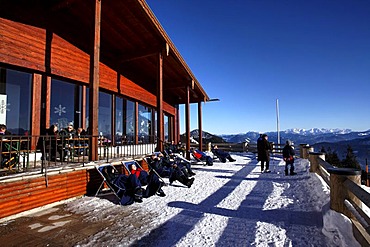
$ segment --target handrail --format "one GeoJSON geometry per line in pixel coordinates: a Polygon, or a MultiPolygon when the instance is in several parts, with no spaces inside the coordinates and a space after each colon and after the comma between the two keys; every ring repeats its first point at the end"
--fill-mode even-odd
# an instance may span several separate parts
{"type": "Polygon", "coordinates": [[[369,225],[370,221],[370,216],[365,213],[362,209],[363,205],[368,207],[370,204],[370,193],[365,190],[361,187],[361,170],[352,168],[344,168],[334,167],[323,159],[323,153],[319,153],[309,152],[310,166],[310,171],[316,173],[323,178],[330,187],[330,208],[341,213],[342,213],[351,219],[355,238],[362,246],[370,246],[370,229],[369,225]]]}
{"type": "Polygon", "coordinates": [[[83,166],[92,161],[89,156],[89,151],[91,147],[90,142],[92,138],[97,138],[98,142],[98,160],[94,162],[110,162],[130,158],[138,158],[153,152],[156,146],[155,138],[148,138],[154,142],[144,142],[136,144],[127,141],[123,138],[118,141],[116,140],[115,144],[108,138],[97,136],[86,135],[78,137],[78,136],[71,138],[63,136],[45,135],[31,135],[25,136],[11,135],[0,136],[0,177],[11,175],[15,173],[36,172],[43,174],[51,167],[66,167],[66,163],[68,167],[83,166]],[[8,163],[4,163],[5,159],[8,163]]]}

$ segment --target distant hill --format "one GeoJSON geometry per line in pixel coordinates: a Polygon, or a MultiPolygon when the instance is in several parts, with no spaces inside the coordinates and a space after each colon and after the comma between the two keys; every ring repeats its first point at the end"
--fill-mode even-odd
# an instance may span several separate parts
{"type": "MultiPolygon", "coordinates": [[[[365,167],[365,162],[366,158],[370,158],[370,130],[358,132],[352,131],[349,129],[324,129],[315,128],[307,130],[301,129],[291,129],[280,132],[280,143],[285,143],[286,140],[291,140],[296,146],[300,144],[308,144],[314,147],[314,151],[320,151],[323,146],[327,151],[330,146],[332,151],[337,152],[340,159],[343,159],[346,154],[348,145],[350,145],[354,151],[357,158],[363,168],[365,167]]],[[[203,143],[213,142],[214,143],[222,143],[226,142],[235,143],[240,143],[244,142],[255,143],[261,133],[252,131],[244,133],[228,135],[215,135],[205,131],[203,131],[203,143]]],[[[265,132],[269,137],[269,141],[277,143],[277,132],[265,132]]],[[[193,130],[190,134],[192,139],[198,142],[199,140],[199,130],[193,130]]],[[[181,142],[186,142],[184,133],[181,137],[181,142]]]]}
{"type": "MultiPolygon", "coordinates": [[[[226,142],[222,137],[215,135],[209,133],[205,131],[202,131],[203,142],[206,143],[210,143],[208,142],[215,143],[224,143],[226,142]]],[[[197,128],[196,130],[192,130],[190,133],[191,139],[192,142],[196,142],[199,143],[199,131],[197,128]]],[[[183,133],[180,137],[181,142],[185,143],[186,141],[186,135],[184,134],[183,133]]]]}

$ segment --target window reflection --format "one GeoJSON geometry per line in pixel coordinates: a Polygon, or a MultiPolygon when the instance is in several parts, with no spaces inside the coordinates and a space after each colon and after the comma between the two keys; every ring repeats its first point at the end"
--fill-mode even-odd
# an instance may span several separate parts
{"type": "Polygon", "coordinates": [[[169,138],[169,118],[166,114],[164,117],[164,132],[165,142],[169,142],[170,141],[169,138]]]}
{"type": "Polygon", "coordinates": [[[151,132],[152,116],[152,111],[149,107],[139,104],[139,117],[138,121],[139,135],[139,142],[144,143],[149,143],[150,141],[151,132]]]}
{"type": "Polygon", "coordinates": [[[132,143],[134,143],[135,137],[135,103],[132,101],[127,100],[126,103],[125,122],[124,122],[126,126],[126,136],[127,142],[132,143]]]}
{"type": "Polygon", "coordinates": [[[0,124],[5,124],[7,128],[12,134],[21,135],[25,135],[30,134],[30,124],[31,90],[31,81],[32,79],[31,74],[7,69],[0,68],[0,124]]]}
{"type": "Polygon", "coordinates": [[[51,94],[50,117],[50,125],[57,124],[60,129],[66,128],[70,122],[71,123],[74,124],[76,129],[81,126],[77,126],[81,123],[80,115],[81,111],[80,96],[81,89],[82,87],[75,84],[70,83],[55,79],[52,79],[51,84],[51,94]]]}
{"type": "Polygon", "coordinates": [[[119,97],[116,97],[115,106],[116,106],[115,113],[115,141],[116,145],[118,145],[122,144],[123,141],[124,143],[123,136],[124,138],[123,127],[123,99],[119,97]]]}
{"type": "Polygon", "coordinates": [[[111,139],[111,132],[112,124],[111,126],[112,112],[112,95],[103,92],[99,92],[99,114],[98,119],[99,119],[98,123],[98,127],[99,135],[109,139],[110,141],[111,139]]]}

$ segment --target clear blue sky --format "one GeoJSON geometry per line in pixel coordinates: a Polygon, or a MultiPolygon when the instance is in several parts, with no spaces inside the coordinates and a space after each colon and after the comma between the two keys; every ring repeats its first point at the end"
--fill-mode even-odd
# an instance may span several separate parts
{"type": "MultiPolygon", "coordinates": [[[[211,102],[203,104],[203,130],[215,134],[233,134],[254,131],[266,132],[276,130],[276,99],[279,99],[280,130],[295,128],[348,128],[354,130],[370,130],[370,1],[366,0],[288,0],[284,1],[250,0],[147,0],[147,2],[198,80],[211,98],[219,98],[220,102],[211,102]]],[[[198,128],[197,105],[191,105],[191,130],[198,128]]],[[[184,112],[181,106],[181,134],[185,129],[184,112]]]]}

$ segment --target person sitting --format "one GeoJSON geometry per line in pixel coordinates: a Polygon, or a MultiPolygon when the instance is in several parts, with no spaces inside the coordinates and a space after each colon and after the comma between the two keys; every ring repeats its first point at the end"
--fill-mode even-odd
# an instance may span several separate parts
{"type": "Polygon", "coordinates": [[[14,156],[12,158],[12,156],[10,152],[12,148],[10,147],[11,143],[6,142],[6,136],[11,134],[7,129],[6,125],[4,124],[0,124],[1,147],[2,151],[1,158],[1,163],[0,161],[1,168],[5,167],[9,167],[9,168],[15,165],[16,164],[16,160],[14,156]]]}
{"type": "Polygon", "coordinates": [[[214,146],[213,146],[211,150],[214,155],[218,158],[219,158],[220,161],[224,163],[225,163],[227,159],[228,160],[231,162],[233,162],[237,160],[233,159],[229,153],[220,149],[219,149],[217,145],[214,146]]]}
{"type": "Polygon", "coordinates": [[[43,158],[47,159],[50,161],[56,161],[57,154],[58,152],[58,148],[57,141],[59,137],[58,126],[53,124],[46,131],[46,136],[40,139],[42,142],[41,148],[42,150],[43,158]]]}
{"type": "Polygon", "coordinates": [[[177,153],[177,146],[176,146],[174,141],[172,140],[170,144],[169,143],[165,149],[168,154],[177,153]]]}
{"type": "Polygon", "coordinates": [[[128,168],[131,174],[134,174],[139,180],[141,184],[141,186],[143,186],[147,185],[147,186],[144,193],[144,197],[148,197],[152,196],[156,194],[162,197],[166,196],[164,192],[161,187],[163,186],[163,184],[159,179],[158,175],[154,173],[149,173],[141,168],[136,166],[135,164],[130,164],[128,168]]]}
{"type": "Polygon", "coordinates": [[[69,123],[67,127],[59,132],[59,134],[62,140],[61,146],[62,150],[60,150],[61,156],[63,161],[65,161],[72,155],[71,150],[71,148],[73,148],[75,144],[73,139],[76,137],[76,131],[72,123],[69,123]]]}
{"type": "Polygon", "coordinates": [[[189,177],[196,175],[193,171],[191,166],[191,162],[187,160],[181,155],[178,153],[168,153],[172,151],[170,149],[164,151],[164,161],[168,163],[173,163],[175,162],[180,168],[180,169],[184,170],[185,174],[189,177]]]}
{"type": "Polygon", "coordinates": [[[76,131],[76,136],[78,140],[75,141],[74,145],[76,146],[75,153],[76,156],[81,156],[88,155],[88,146],[87,133],[83,128],[79,127],[76,131]]]}
{"type": "Polygon", "coordinates": [[[212,157],[211,157],[205,153],[201,151],[198,149],[192,149],[190,150],[194,158],[198,161],[205,161],[206,163],[206,165],[211,166],[213,165],[213,161],[212,157]]]}
{"type": "Polygon", "coordinates": [[[0,135],[4,135],[2,136],[7,135],[11,135],[11,131],[10,133],[7,129],[7,126],[4,124],[0,124],[0,135]]]}
{"type": "Polygon", "coordinates": [[[194,178],[189,178],[189,177],[179,165],[175,162],[168,160],[164,158],[163,154],[155,155],[157,154],[153,153],[149,160],[149,164],[151,168],[155,170],[161,177],[168,177],[169,179],[170,184],[172,184],[176,180],[185,185],[189,188],[191,187],[194,181],[194,178]]]}
{"type": "Polygon", "coordinates": [[[77,127],[76,134],[78,137],[82,137],[86,135],[87,135],[87,133],[83,128],[79,127],[78,129],[77,127]]]}
{"type": "Polygon", "coordinates": [[[107,166],[102,171],[104,175],[110,184],[113,184],[116,188],[116,192],[121,199],[121,205],[129,205],[137,202],[141,203],[143,198],[143,189],[141,188],[141,184],[138,178],[133,174],[128,175],[115,173],[112,166],[107,166]]]}
{"type": "Polygon", "coordinates": [[[172,140],[170,144],[169,143],[165,149],[165,151],[169,154],[178,154],[184,157],[185,155],[185,147],[182,146],[180,141],[177,145],[176,145],[174,141],[172,140]]]}

